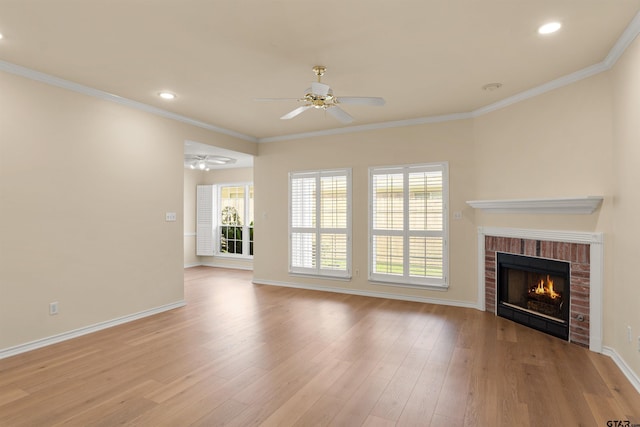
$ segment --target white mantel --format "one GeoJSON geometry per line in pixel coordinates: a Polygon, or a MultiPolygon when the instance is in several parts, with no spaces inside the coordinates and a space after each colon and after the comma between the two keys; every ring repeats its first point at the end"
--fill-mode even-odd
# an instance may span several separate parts
{"type": "Polygon", "coordinates": [[[466,203],[475,209],[479,209],[493,213],[519,213],[542,214],[592,214],[601,204],[603,200],[603,196],[581,196],[583,197],[559,198],[527,199],[482,200],[466,201],[466,203]]]}

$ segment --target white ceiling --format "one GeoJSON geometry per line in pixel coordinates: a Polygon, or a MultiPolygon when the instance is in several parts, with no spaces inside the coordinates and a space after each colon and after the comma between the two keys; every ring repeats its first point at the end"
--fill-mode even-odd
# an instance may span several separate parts
{"type": "Polygon", "coordinates": [[[323,81],[331,86],[337,96],[381,96],[387,100],[385,107],[343,106],[355,119],[353,126],[470,112],[602,62],[640,9],[640,0],[324,0],[320,1],[302,0],[0,0],[0,60],[15,64],[174,113],[256,139],[344,128],[337,120],[319,110],[310,110],[288,122],[278,118],[299,105],[295,101],[257,102],[254,97],[300,97],[313,79],[312,66],[325,65],[328,69],[323,81]],[[536,27],[551,20],[561,21],[564,27],[554,35],[540,36],[536,27]],[[156,96],[160,90],[171,90],[179,97],[167,102],[156,96]],[[491,92],[481,90],[482,85],[494,82],[503,83],[502,89],[491,92]]]}

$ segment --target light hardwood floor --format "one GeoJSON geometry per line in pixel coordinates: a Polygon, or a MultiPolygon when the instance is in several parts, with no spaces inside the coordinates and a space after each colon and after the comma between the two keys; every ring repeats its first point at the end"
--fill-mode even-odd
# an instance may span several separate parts
{"type": "Polygon", "coordinates": [[[150,426],[284,425],[405,426],[607,426],[608,420],[628,420],[630,424],[640,423],[640,396],[609,358],[477,310],[266,286],[251,285],[251,272],[199,267],[185,270],[185,307],[0,361],[0,426],[102,426],[127,425],[150,426]]]}

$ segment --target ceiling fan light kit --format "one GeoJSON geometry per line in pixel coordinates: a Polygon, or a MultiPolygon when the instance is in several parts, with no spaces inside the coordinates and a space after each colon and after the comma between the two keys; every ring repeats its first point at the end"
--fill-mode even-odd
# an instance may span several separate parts
{"type": "Polygon", "coordinates": [[[236,163],[236,159],[231,158],[222,156],[210,155],[185,155],[184,159],[185,167],[189,167],[191,169],[209,170],[213,167],[218,166],[232,164],[236,163]]]}
{"type": "MultiPolygon", "coordinates": [[[[338,97],[334,96],[333,91],[329,85],[321,82],[322,77],[326,71],[326,67],[318,65],[313,67],[313,71],[317,78],[317,82],[312,82],[310,87],[306,90],[305,95],[296,100],[305,104],[280,117],[280,119],[285,120],[292,119],[307,110],[313,108],[326,110],[332,116],[344,124],[353,122],[354,118],[337,105],[340,104],[363,105],[374,106],[381,106],[385,104],[385,99],[378,97],[338,97]]],[[[275,100],[290,100],[296,98],[265,98],[260,100],[270,101],[275,100]]]]}

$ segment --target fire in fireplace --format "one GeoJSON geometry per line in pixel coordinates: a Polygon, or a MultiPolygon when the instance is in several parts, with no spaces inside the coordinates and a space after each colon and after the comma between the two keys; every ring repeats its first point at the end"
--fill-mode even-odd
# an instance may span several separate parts
{"type": "Polygon", "coordinates": [[[497,311],[498,315],[560,338],[567,340],[569,335],[570,264],[566,262],[497,252],[497,294],[498,300],[497,311]]]}
{"type": "Polygon", "coordinates": [[[531,286],[527,292],[527,309],[562,320],[562,308],[564,304],[564,299],[561,293],[556,292],[554,289],[554,280],[547,273],[546,278],[534,281],[535,285],[531,286]]]}

